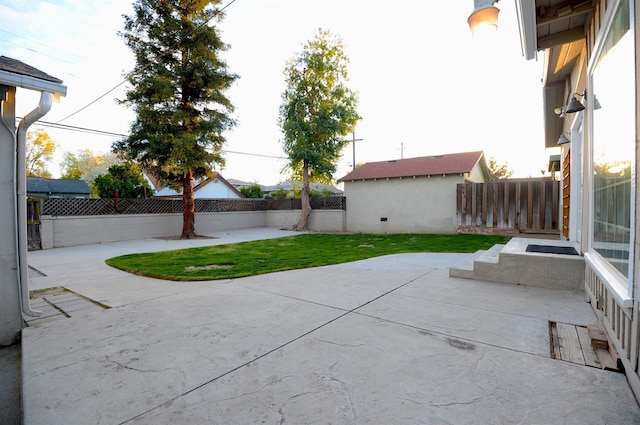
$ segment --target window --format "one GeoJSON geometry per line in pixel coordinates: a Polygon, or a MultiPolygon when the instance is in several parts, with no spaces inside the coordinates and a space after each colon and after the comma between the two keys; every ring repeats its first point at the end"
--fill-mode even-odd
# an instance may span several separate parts
{"type": "Polygon", "coordinates": [[[623,287],[629,288],[630,264],[632,258],[632,213],[635,200],[635,184],[632,178],[635,170],[635,55],[631,0],[620,0],[613,14],[604,24],[605,31],[599,41],[591,70],[591,92],[587,97],[592,106],[592,157],[593,163],[591,233],[590,252],[603,261],[606,266],[616,271],[612,273],[625,283],[623,287]]]}

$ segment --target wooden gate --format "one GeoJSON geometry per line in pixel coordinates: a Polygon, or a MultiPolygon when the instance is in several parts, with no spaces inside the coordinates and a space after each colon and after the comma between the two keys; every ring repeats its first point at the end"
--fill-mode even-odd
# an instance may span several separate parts
{"type": "Polygon", "coordinates": [[[41,241],[41,232],[40,234],[41,223],[40,219],[41,213],[41,198],[27,198],[27,230],[28,250],[40,250],[42,246],[41,241]]]}
{"type": "Polygon", "coordinates": [[[529,233],[537,233],[560,234],[559,219],[560,182],[549,179],[524,179],[520,180],[502,180],[486,183],[465,183],[457,185],[457,217],[458,231],[462,233],[499,233],[506,234],[529,233]]]}

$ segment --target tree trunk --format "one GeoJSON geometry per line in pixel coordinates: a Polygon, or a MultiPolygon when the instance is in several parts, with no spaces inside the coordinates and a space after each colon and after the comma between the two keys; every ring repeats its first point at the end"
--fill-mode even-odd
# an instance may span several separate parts
{"type": "Polygon", "coordinates": [[[308,231],[308,218],[310,214],[311,210],[309,195],[310,191],[309,186],[309,176],[308,163],[305,159],[303,162],[303,185],[301,193],[301,199],[302,209],[300,217],[298,222],[293,230],[298,231],[308,231]]]}
{"type": "Polygon", "coordinates": [[[183,227],[180,239],[192,239],[196,237],[195,230],[195,205],[193,187],[192,171],[189,171],[182,181],[183,187],[182,204],[183,202],[183,227]]]}

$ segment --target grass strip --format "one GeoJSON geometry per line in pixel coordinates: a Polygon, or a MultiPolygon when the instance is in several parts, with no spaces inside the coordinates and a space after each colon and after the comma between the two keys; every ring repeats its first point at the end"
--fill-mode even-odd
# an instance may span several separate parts
{"type": "Polygon", "coordinates": [[[336,234],[307,233],[288,237],[160,252],[132,254],[106,259],[107,265],[135,274],[155,278],[178,281],[194,281],[228,279],[298,269],[337,264],[391,254],[425,252],[454,253],[470,253],[480,250],[488,249],[493,245],[506,243],[510,237],[486,235],[406,234],[336,234]]]}

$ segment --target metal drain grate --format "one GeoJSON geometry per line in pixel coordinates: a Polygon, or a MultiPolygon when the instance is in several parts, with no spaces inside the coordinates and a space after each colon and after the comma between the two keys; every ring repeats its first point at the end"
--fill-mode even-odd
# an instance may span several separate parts
{"type": "Polygon", "coordinates": [[[41,323],[49,322],[82,314],[103,310],[110,307],[104,305],[61,287],[56,287],[44,290],[31,292],[30,297],[30,302],[32,309],[42,312],[40,317],[23,316],[27,326],[34,326],[41,323]]]}

